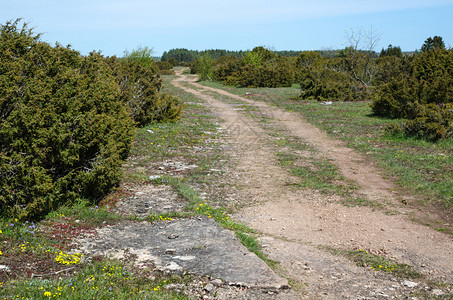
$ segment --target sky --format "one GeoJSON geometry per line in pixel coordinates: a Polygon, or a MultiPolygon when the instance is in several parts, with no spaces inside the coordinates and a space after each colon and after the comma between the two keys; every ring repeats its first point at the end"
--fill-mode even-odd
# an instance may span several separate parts
{"type": "Polygon", "coordinates": [[[400,46],[403,51],[412,51],[419,49],[428,37],[441,36],[448,47],[453,47],[453,0],[370,0],[366,1],[352,0],[318,0],[314,1],[302,0],[230,0],[224,1],[210,0],[78,0],[0,0],[0,24],[4,25],[8,21],[20,18],[34,28],[35,32],[44,34],[41,39],[53,45],[57,42],[65,46],[70,44],[72,48],[85,55],[94,50],[100,51],[107,56],[122,56],[126,50],[130,51],[145,46],[153,49],[155,56],[160,56],[165,51],[176,48],[185,48],[195,50],[216,49],[239,50],[250,50],[257,46],[264,46],[273,50],[320,50],[339,49],[348,46],[347,37],[361,31],[364,35],[372,31],[375,35],[377,43],[376,52],[390,45],[400,46]]]}

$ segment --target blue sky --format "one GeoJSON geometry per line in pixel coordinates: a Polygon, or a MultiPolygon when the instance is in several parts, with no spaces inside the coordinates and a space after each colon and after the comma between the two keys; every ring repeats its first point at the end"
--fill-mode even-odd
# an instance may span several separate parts
{"type": "Polygon", "coordinates": [[[378,51],[390,44],[401,47],[405,51],[412,51],[420,48],[426,38],[437,35],[442,37],[447,46],[453,46],[453,0],[383,0],[377,1],[341,0],[319,0],[315,1],[297,0],[230,0],[226,1],[184,0],[80,0],[76,1],[58,0],[1,0],[0,23],[20,18],[29,23],[38,32],[43,33],[43,40],[53,45],[56,41],[64,45],[70,44],[84,55],[93,50],[100,50],[105,55],[114,55],[121,56],[125,50],[132,50],[140,46],[153,47],[156,57],[173,48],[185,48],[197,50],[212,49],[246,50],[258,46],[264,46],[277,50],[303,50],[336,49],[346,46],[345,31],[362,29],[368,32],[372,26],[373,31],[380,34],[380,42],[377,47],[378,51]]]}

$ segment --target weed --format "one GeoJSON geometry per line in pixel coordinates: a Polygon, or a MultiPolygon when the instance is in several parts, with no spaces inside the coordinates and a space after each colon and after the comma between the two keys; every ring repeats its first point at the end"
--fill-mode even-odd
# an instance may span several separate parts
{"type": "Polygon", "coordinates": [[[400,278],[416,279],[421,277],[420,273],[419,273],[412,267],[406,264],[397,263],[392,260],[385,257],[383,255],[380,251],[375,251],[368,249],[361,249],[361,248],[350,250],[336,249],[329,247],[323,247],[328,251],[336,255],[341,255],[346,257],[354,262],[358,266],[373,269],[371,270],[386,272],[400,278]]]}

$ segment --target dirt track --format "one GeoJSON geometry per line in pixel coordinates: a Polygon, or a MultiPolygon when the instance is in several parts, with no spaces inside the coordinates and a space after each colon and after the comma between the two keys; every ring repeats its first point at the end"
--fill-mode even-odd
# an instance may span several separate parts
{"type": "Polygon", "coordinates": [[[453,284],[453,243],[451,237],[411,221],[410,217],[424,212],[402,205],[402,200],[411,201],[411,195],[403,195],[392,182],[382,177],[378,169],[366,158],[308,123],[299,115],[217,89],[205,87],[196,82],[196,77],[180,75],[171,83],[201,99],[223,120],[227,135],[225,142],[232,146],[228,153],[237,163],[238,167],[230,172],[236,173],[236,184],[240,187],[232,192],[249,201],[232,217],[263,233],[260,239],[265,247],[264,252],[272,259],[281,263],[280,274],[290,279],[301,298],[324,299],[372,299],[403,298],[416,291],[426,295],[444,295],[450,292],[445,288],[438,288],[428,282],[437,281],[453,284]],[[345,207],[335,196],[327,197],[314,191],[296,190],[288,185],[293,180],[287,171],[277,165],[273,149],[265,142],[269,137],[261,124],[237,110],[234,105],[219,100],[211,93],[216,93],[255,107],[272,120],[274,126],[282,128],[317,149],[322,156],[332,160],[346,178],[355,182],[359,187],[359,192],[370,200],[398,213],[393,215],[385,215],[385,210],[371,207],[345,207]],[[336,249],[367,249],[384,254],[398,262],[411,265],[425,277],[420,280],[409,283],[383,272],[376,272],[368,268],[358,267],[343,257],[335,256],[324,250],[327,246],[336,249]]]}

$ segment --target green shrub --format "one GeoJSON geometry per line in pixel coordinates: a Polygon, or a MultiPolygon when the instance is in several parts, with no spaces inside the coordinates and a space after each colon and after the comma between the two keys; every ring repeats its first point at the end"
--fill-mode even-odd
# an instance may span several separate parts
{"type": "Polygon", "coordinates": [[[398,125],[389,126],[388,131],[433,141],[452,136],[453,116],[452,108],[453,102],[453,52],[442,47],[432,47],[410,59],[402,60],[401,72],[395,72],[395,76],[391,77],[387,83],[383,83],[378,89],[376,97],[371,106],[375,115],[408,119],[398,125]]]}
{"type": "Polygon", "coordinates": [[[289,87],[295,82],[295,75],[293,66],[289,62],[287,58],[279,57],[263,47],[257,47],[243,57],[243,66],[237,71],[226,77],[225,84],[241,87],[268,87],[272,88],[279,87],[289,87]]]}
{"type": "Polygon", "coordinates": [[[142,66],[142,67],[151,69],[154,73],[156,73],[158,69],[158,68],[152,56],[153,52],[153,49],[146,46],[140,46],[130,52],[126,50],[124,53],[123,60],[133,63],[137,63],[142,66]]]}
{"type": "Polygon", "coordinates": [[[140,63],[121,60],[111,56],[107,61],[119,85],[121,93],[120,101],[127,105],[129,113],[138,126],[144,126],[152,123],[161,122],[173,122],[179,120],[182,109],[182,105],[175,97],[171,102],[169,97],[163,97],[167,100],[162,101],[162,96],[160,92],[162,81],[160,76],[156,74],[156,70],[148,67],[143,67],[140,63]],[[163,108],[162,105],[168,105],[163,108]]]}
{"type": "Polygon", "coordinates": [[[414,118],[402,122],[404,123],[391,125],[386,128],[387,132],[425,139],[429,141],[435,141],[453,136],[453,105],[450,104],[441,106],[432,103],[425,105],[420,105],[414,118]]]}
{"type": "Polygon", "coordinates": [[[300,98],[305,99],[323,101],[327,100],[334,101],[350,101],[365,100],[370,97],[369,88],[361,82],[353,79],[345,69],[342,58],[330,59],[321,59],[313,54],[308,56],[302,52],[297,63],[298,69],[297,73],[299,82],[302,90],[300,98]]]}
{"type": "Polygon", "coordinates": [[[199,79],[205,81],[211,81],[213,78],[213,67],[214,61],[207,55],[203,55],[192,63],[190,64],[191,74],[197,74],[199,75],[199,79]]]}
{"type": "Polygon", "coordinates": [[[238,72],[244,65],[243,61],[239,58],[234,56],[223,56],[217,60],[213,68],[213,80],[219,81],[226,82],[227,78],[236,72],[238,72]]]}
{"type": "Polygon", "coordinates": [[[104,58],[99,53],[92,53],[84,58],[76,51],[58,46],[54,48],[43,42],[25,25],[19,30],[17,21],[2,25],[0,43],[0,213],[15,216],[19,218],[37,218],[58,206],[82,197],[97,200],[107,193],[120,179],[120,168],[129,151],[134,131],[133,123],[127,112],[125,105],[120,101],[120,88],[104,58]]]}
{"type": "Polygon", "coordinates": [[[158,74],[163,75],[175,75],[175,71],[173,70],[173,66],[170,62],[164,61],[159,61],[155,63],[159,70],[158,74]]]}
{"type": "Polygon", "coordinates": [[[402,73],[397,73],[391,78],[387,77],[389,81],[379,86],[376,98],[372,104],[373,112],[377,115],[398,118],[415,118],[418,111],[413,108],[417,105],[423,105],[431,103],[443,104],[444,103],[453,103],[453,52],[442,48],[436,48],[422,53],[411,59],[403,60],[402,73]]]}
{"type": "Polygon", "coordinates": [[[300,83],[306,81],[311,75],[315,71],[324,66],[324,62],[322,57],[319,52],[313,51],[305,51],[301,52],[297,58],[295,65],[295,69],[296,81],[300,83]]]}

